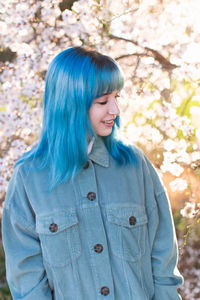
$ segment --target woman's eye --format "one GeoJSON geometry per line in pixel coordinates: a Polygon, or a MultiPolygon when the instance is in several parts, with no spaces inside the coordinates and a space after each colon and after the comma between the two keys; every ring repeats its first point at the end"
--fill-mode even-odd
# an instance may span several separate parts
{"type": "Polygon", "coordinates": [[[99,104],[103,105],[107,104],[107,101],[103,101],[105,102],[99,102],[99,104]]]}

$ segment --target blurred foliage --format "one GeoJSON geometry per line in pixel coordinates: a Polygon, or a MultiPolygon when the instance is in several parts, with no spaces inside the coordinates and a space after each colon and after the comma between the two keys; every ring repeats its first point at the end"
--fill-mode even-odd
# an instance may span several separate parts
{"type": "Polygon", "coordinates": [[[17,55],[16,56],[16,52],[11,51],[11,49],[9,48],[5,48],[4,50],[4,48],[0,46],[0,62],[4,62],[9,61],[11,62],[14,61],[17,55]]]}
{"type": "Polygon", "coordinates": [[[12,300],[12,298],[10,294],[9,288],[6,282],[6,273],[4,259],[4,253],[2,243],[0,239],[0,300],[12,300]]]}
{"type": "Polygon", "coordinates": [[[74,2],[79,1],[77,0],[62,0],[59,5],[61,12],[62,12],[67,9],[71,10],[72,7],[74,2]]]}

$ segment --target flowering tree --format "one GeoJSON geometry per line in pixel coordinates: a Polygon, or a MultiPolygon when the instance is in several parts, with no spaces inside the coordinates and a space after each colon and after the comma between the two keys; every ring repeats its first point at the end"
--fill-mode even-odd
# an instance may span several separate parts
{"type": "Polygon", "coordinates": [[[199,17],[200,9],[198,1],[186,0],[167,1],[159,0],[112,1],[86,0],[73,1],[61,0],[28,1],[11,0],[0,3],[0,30],[2,34],[0,38],[0,79],[1,83],[0,114],[0,195],[2,204],[14,164],[18,158],[36,142],[40,132],[41,122],[41,101],[44,90],[44,76],[48,66],[55,55],[68,47],[73,46],[85,45],[114,57],[120,65],[124,73],[125,79],[125,86],[121,93],[120,105],[121,109],[121,120],[125,139],[138,144],[155,164],[163,178],[169,178],[169,193],[180,192],[185,202],[181,204],[181,214],[194,222],[198,222],[200,205],[200,188],[198,184],[200,172],[200,76],[199,72],[200,62],[200,37],[199,32],[200,24],[199,17]]]}

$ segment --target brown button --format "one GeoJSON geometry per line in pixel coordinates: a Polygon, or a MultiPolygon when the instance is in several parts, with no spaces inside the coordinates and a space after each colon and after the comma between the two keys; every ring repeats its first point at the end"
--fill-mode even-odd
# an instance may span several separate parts
{"type": "Polygon", "coordinates": [[[101,288],[101,294],[105,296],[107,296],[110,292],[109,288],[105,286],[101,288]]]}
{"type": "Polygon", "coordinates": [[[130,216],[129,221],[130,226],[131,225],[135,225],[136,223],[136,218],[134,216],[130,216]]]}
{"type": "Polygon", "coordinates": [[[90,192],[87,194],[87,198],[91,201],[92,201],[96,199],[96,194],[94,192],[90,192]]]}
{"type": "Polygon", "coordinates": [[[87,161],[83,168],[86,169],[89,167],[89,162],[87,161]]]}
{"type": "Polygon", "coordinates": [[[98,253],[101,253],[103,250],[103,246],[100,244],[96,244],[94,247],[94,251],[98,253]]]}
{"type": "Polygon", "coordinates": [[[52,232],[57,232],[58,228],[58,225],[54,223],[52,223],[51,225],[50,223],[49,230],[52,232]]]}

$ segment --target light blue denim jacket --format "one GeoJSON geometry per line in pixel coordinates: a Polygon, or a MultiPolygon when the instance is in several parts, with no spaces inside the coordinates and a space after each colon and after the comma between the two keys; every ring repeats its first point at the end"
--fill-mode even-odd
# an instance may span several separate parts
{"type": "Polygon", "coordinates": [[[177,269],[177,244],[170,206],[166,193],[153,166],[139,149],[133,146],[138,160],[138,166],[118,167],[115,161],[109,155],[101,138],[97,138],[89,155],[88,163],[75,179],[74,184],[64,183],[55,188],[51,193],[47,193],[48,185],[48,168],[38,172],[28,172],[29,162],[16,167],[10,181],[3,212],[2,225],[3,242],[6,256],[6,262],[7,278],[13,299],[34,300],[105,300],[177,300],[182,298],[178,295],[177,288],[183,280],[177,269]]]}

